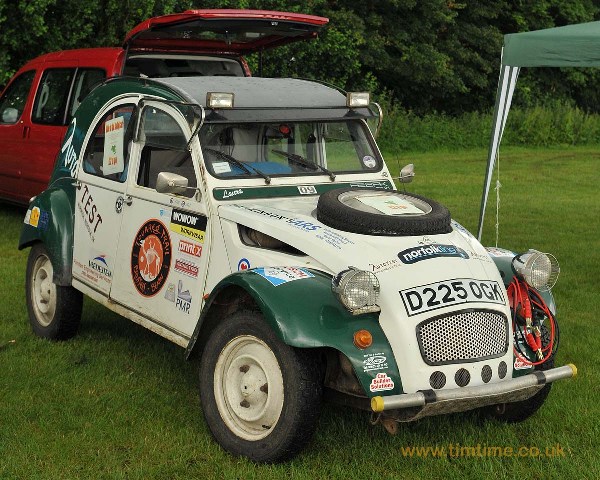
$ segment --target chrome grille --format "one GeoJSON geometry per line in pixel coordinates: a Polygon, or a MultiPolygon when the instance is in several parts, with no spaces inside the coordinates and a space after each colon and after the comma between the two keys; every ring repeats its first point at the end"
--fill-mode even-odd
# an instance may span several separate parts
{"type": "Polygon", "coordinates": [[[465,310],[448,315],[432,318],[420,323],[416,328],[417,338],[423,359],[428,365],[439,365],[453,363],[461,363],[499,357],[506,353],[508,346],[508,322],[506,317],[499,312],[488,310],[465,310]]]}

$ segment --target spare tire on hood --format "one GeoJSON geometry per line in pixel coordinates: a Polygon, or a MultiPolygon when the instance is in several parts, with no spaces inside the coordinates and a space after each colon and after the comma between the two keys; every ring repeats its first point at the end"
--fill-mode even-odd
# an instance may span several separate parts
{"type": "Polygon", "coordinates": [[[411,193],[404,193],[396,191],[349,188],[341,188],[327,191],[319,197],[317,208],[317,219],[326,225],[339,230],[355,233],[378,236],[412,236],[449,233],[452,229],[450,222],[451,218],[449,210],[439,203],[422,196],[411,193]]]}

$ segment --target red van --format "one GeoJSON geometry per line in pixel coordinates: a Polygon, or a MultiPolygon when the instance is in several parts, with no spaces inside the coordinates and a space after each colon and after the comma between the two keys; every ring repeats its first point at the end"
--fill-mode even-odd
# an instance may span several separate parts
{"type": "Polygon", "coordinates": [[[0,96],[0,200],[24,205],[46,187],[63,137],[74,113],[84,97],[98,84],[108,77],[123,75],[141,77],[214,76],[251,76],[250,70],[244,59],[245,55],[293,42],[316,37],[319,30],[329,22],[327,18],[302,14],[259,10],[205,9],[151,18],[141,23],[128,33],[121,47],[96,48],[60,51],[40,56],[30,61],[15,74],[0,96]]]}

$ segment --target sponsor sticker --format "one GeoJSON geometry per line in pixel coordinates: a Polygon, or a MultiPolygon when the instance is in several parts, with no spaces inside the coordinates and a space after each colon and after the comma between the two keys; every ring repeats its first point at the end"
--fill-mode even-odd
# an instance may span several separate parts
{"type": "Polygon", "coordinates": [[[263,267],[252,270],[270,282],[273,286],[278,286],[292,281],[314,277],[314,275],[304,268],[288,267],[263,267]]]}
{"type": "Polygon", "coordinates": [[[384,372],[382,372],[377,374],[375,378],[372,379],[370,386],[370,392],[386,391],[394,389],[394,383],[392,379],[384,372]]]}
{"type": "Polygon", "coordinates": [[[357,196],[356,199],[362,203],[386,215],[413,215],[421,214],[425,213],[407,200],[394,195],[386,194],[382,195],[365,195],[357,196]]]}
{"type": "Polygon", "coordinates": [[[195,243],[184,240],[180,240],[178,246],[178,252],[186,254],[196,257],[201,257],[202,251],[202,246],[195,243]]]}
{"type": "Polygon", "coordinates": [[[466,228],[459,223],[454,220],[451,220],[451,225],[454,229],[458,231],[468,238],[471,239],[475,238],[466,228]]]}
{"type": "Polygon", "coordinates": [[[188,237],[201,243],[204,243],[204,239],[207,222],[207,218],[201,215],[194,214],[174,209],[173,210],[171,215],[170,230],[171,230],[184,236],[188,237]]]}
{"type": "Polygon", "coordinates": [[[213,162],[212,165],[213,169],[216,174],[220,174],[227,173],[231,172],[231,168],[228,162],[213,162]]]}
{"type": "Polygon", "coordinates": [[[375,168],[377,165],[376,159],[369,155],[367,155],[362,158],[362,162],[365,167],[371,169],[375,168]]]}
{"type": "Polygon", "coordinates": [[[453,279],[429,284],[399,291],[406,310],[410,316],[452,305],[470,303],[484,303],[505,304],[503,289],[496,281],[488,280],[462,279],[453,279]]]}
{"type": "Polygon", "coordinates": [[[401,264],[398,259],[392,259],[383,262],[377,263],[369,263],[369,270],[376,273],[392,269],[400,266],[401,264]]]}
{"type": "Polygon", "coordinates": [[[387,357],[381,352],[380,353],[376,353],[366,354],[362,356],[364,357],[363,364],[363,368],[364,372],[380,370],[388,368],[387,357]]]}
{"type": "Polygon", "coordinates": [[[160,291],[167,279],[169,273],[172,253],[170,236],[167,229],[163,223],[155,219],[151,219],[143,224],[135,236],[131,256],[131,271],[133,283],[140,294],[147,297],[151,297],[160,291]]]}
{"type": "Polygon", "coordinates": [[[466,251],[454,245],[430,244],[417,247],[413,247],[402,251],[398,253],[398,256],[401,261],[406,264],[413,264],[420,261],[438,257],[456,257],[466,259],[470,258],[466,251]]]}
{"type": "Polygon", "coordinates": [[[76,130],[76,118],[73,119],[65,136],[64,142],[61,148],[61,153],[64,154],[64,167],[68,169],[70,173],[71,177],[75,177],[76,172],[78,164],[77,155],[74,148],[72,144],[74,135],[76,130]]]}
{"type": "Polygon", "coordinates": [[[173,283],[169,283],[166,288],[164,298],[169,301],[171,302],[175,302],[175,286],[173,283]]]}
{"type": "Polygon", "coordinates": [[[228,198],[234,197],[240,195],[242,195],[244,193],[242,189],[237,189],[233,190],[224,190],[222,196],[223,194],[222,199],[224,200],[228,198]]]}
{"type": "Polygon", "coordinates": [[[317,191],[315,187],[315,186],[310,185],[312,186],[297,186],[298,190],[301,195],[308,195],[317,194],[317,191]]]}
{"type": "Polygon", "coordinates": [[[192,299],[192,297],[188,289],[184,290],[183,282],[179,279],[178,284],[176,302],[176,307],[181,311],[189,315],[192,299]]]}
{"type": "Polygon", "coordinates": [[[194,263],[190,261],[182,259],[176,259],[175,262],[174,269],[178,272],[191,277],[197,278],[199,270],[198,266],[194,263]]]}
{"type": "Polygon", "coordinates": [[[109,269],[108,264],[106,259],[106,255],[102,254],[89,260],[88,264],[91,269],[96,270],[99,274],[108,278],[112,278],[112,271],[109,269]]]}
{"type": "Polygon", "coordinates": [[[514,369],[516,370],[520,370],[529,369],[533,367],[534,366],[530,364],[532,363],[527,363],[523,358],[519,356],[515,356],[514,363],[514,369]]]}
{"type": "Polygon", "coordinates": [[[485,248],[489,255],[493,256],[494,257],[509,257],[511,258],[516,256],[517,255],[513,252],[509,250],[500,248],[492,247],[485,247],[485,248]]]}
{"type": "Polygon", "coordinates": [[[244,271],[249,269],[250,267],[250,263],[248,259],[244,258],[242,258],[238,263],[238,271],[244,271]]]}
{"type": "Polygon", "coordinates": [[[103,175],[115,174],[123,172],[124,168],[124,150],[123,146],[124,142],[124,117],[120,116],[113,119],[106,121],[104,127],[105,131],[104,142],[103,169],[102,171],[103,175]]]}
{"type": "Polygon", "coordinates": [[[337,232],[327,229],[321,229],[317,235],[316,233],[316,238],[323,241],[338,250],[342,250],[346,245],[351,245],[355,243],[348,238],[342,235],[337,232]]]}
{"type": "Polygon", "coordinates": [[[30,225],[31,226],[38,229],[38,225],[40,220],[41,213],[39,207],[36,206],[31,209],[28,209],[25,216],[24,220],[24,224],[30,225]]]}
{"type": "Polygon", "coordinates": [[[92,241],[95,241],[95,234],[98,228],[102,224],[103,219],[95,202],[88,185],[83,185],[81,197],[77,203],[77,207],[85,226],[92,241]]]}

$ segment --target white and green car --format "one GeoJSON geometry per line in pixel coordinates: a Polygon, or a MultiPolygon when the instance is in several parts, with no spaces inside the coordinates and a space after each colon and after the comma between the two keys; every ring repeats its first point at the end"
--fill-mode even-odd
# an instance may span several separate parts
{"type": "MultiPolygon", "coordinates": [[[[184,348],[186,358],[199,358],[202,412],[215,439],[229,452],[268,462],[289,459],[306,445],[315,429],[323,399],[369,411],[392,432],[398,423],[439,414],[483,407],[500,419],[520,422],[534,413],[547,397],[551,382],[575,375],[575,367],[552,365],[559,335],[551,289],[559,272],[554,257],[531,250],[520,255],[506,250],[485,248],[438,203],[422,196],[398,192],[367,124],[378,117],[366,94],[346,94],[318,83],[292,79],[199,77],[162,79],[124,78],[109,80],[92,91],[79,108],[67,132],[48,189],[30,201],[18,248],[31,247],[26,275],[27,305],[33,331],[43,337],[62,341],[76,334],[81,316],[83,294],[184,348]]],[[[404,169],[402,180],[410,179],[410,169],[404,169]]]]}

